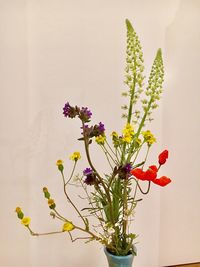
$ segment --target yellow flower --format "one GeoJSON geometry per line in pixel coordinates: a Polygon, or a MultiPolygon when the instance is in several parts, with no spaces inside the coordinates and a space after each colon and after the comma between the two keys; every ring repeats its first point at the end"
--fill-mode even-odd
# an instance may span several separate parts
{"type": "Polygon", "coordinates": [[[106,138],[106,136],[104,135],[100,135],[96,137],[95,140],[97,143],[97,144],[102,145],[104,145],[106,138]]]}
{"type": "Polygon", "coordinates": [[[76,161],[80,159],[81,157],[81,156],[80,152],[74,152],[70,157],[71,160],[76,161]]]}
{"type": "Polygon", "coordinates": [[[54,204],[55,204],[55,203],[53,199],[48,199],[48,205],[50,206],[54,204]]]}
{"type": "Polygon", "coordinates": [[[21,222],[24,226],[28,226],[30,223],[31,219],[28,217],[24,217],[21,221],[21,222]]]}
{"type": "Polygon", "coordinates": [[[75,228],[73,224],[74,223],[67,221],[69,222],[66,222],[63,226],[63,231],[71,231],[75,228]]]}
{"type": "Polygon", "coordinates": [[[56,205],[53,199],[48,199],[48,204],[50,209],[55,209],[56,205]]]}
{"type": "Polygon", "coordinates": [[[156,142],[156,138],[154,136],[151,132],[152,131],[147,130],[147,131],[142,132],[142,134],[146,143],[149,145],[147,146],[150,146],[154,143],[156,142]]]}
{"type": "Polygon", "coordinates": [[[122,140],[127,143],[131,143],[132,139],[133,139],[134,133],[133,126],[129,123],[128,122],[123,130],[123,135],[122,140]]]}
{"type": "Polygon", "coordinates": [[[63,161],[61,160],[57,160],[56,165],[58,166],[63,165],[63,161]]]}

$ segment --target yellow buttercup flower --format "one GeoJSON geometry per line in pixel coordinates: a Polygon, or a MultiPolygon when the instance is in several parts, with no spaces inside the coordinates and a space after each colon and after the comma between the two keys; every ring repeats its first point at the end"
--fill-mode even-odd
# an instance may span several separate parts
{"type": "Polygon", "coordinates": [[[148,130],[143,132],[142,133],[142,134],[146,143],[149,145],[147,146],[150,146],[154,143],[156,142],[156,138],[154,136],[151,132],[152,131],[148,130]]]}
{"type": "Polygon", "coordinates": [[[134,133],[133,126],[129,123],[128,122],[123,130],[123,135],[122,140],[127,143],[131,143],[132,139],[133,139],[134,133]]]}
{"type": "Polygon", "coordinates": [[[66,222],[63,226],[63,231],[71,231],[75,228],[73,224],[74,223],[67,221],[69,222],[66,222]]]}
{"type": "Polygon", "coordinates": [[[63,165],[63,161],[61,160],[57,160],[56,165],[58,166],[63,165]]]}
{"type": "Polygon", "coordinates": [[[95,140],[97,143],[97,144],[102,145],[104,145],[106,138],[106,136],[102,135],[100,135],[96,137],[95,140]]]}
{"type": "Polygon", "coordinates": [[[80,152],[74,152],[70,157],[71,160],[76,161],[80,159],[81,157],[81,156],[80,152]]]}
{"type": "Polygon", "coordinates": [[[28,226],[30,223],[31,219],[28,217],[24,217],[21,221],[21,222],[24,226],[28,226]]]}

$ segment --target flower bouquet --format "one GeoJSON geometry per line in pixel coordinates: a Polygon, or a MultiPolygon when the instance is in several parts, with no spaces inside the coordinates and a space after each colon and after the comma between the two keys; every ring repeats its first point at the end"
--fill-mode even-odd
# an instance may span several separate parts
{"type": "Polygon", "coordinates": [[[123,112],[122,116],[125,120],[124,127],[120,134],[114,131],[110,134],[106,134],[104,123],[91,124],[92,112],[86,107],[73,106],[68,101],[63,108],[63,115],[67,118],[80,120],[80,129],[81,127],[79,142],[84,146],[87,162],[86,168],[76,175],[76,168],[81,157],[80,152],[74,152],[70,157],[73,162],[71,173],[67,177],[65,173],[64,163],[61,159],[57,161],[57,166],[62,178],[64,193],[69,204],[71,204],[80,219],[80,224],[78,225],[73,222],[58,211],[55,201],[46,187],[43,188],[44,197],[47,199],[48,205],[51,211],[50,215],[54,218],[62,222],[60,230],[54,232],[44,233],[37,233],[32,230],[30,224],[30,218],[25,216],[21,208],[17,206],[16,211],[17,215],[21,222],[30,232],[34,236],[62,233],[68,233],[72,242],[82,238],[87,242],[95,240],[102,244],[111,255],[124,256],[137,253],[134,245],[137,234],[130,232],[130,225],[136,208],[141,200],[141,195],[145,195],[149,193],[151,184],[157,185],[163,187],[170,183],[171,179],[165,176],[159,177],[158,172],[161,167],[166,161],[168,157],[168,151],[164,150],[158,157],[157,163],[150,166],[145,166],[151,147],[157,140],[149,129],[145,125],[152,120],[152,111],[158,107],[158,101],[162,92],[162,86],[164,78],[164,70],[161,49],[158,49],[155,59],[153,63],[147,85],[145,89],[144,81],[145,77],[143,73],[144,69],[142,48],[139,39],[130,22],[126,19],[127,38],[126,63],[125,74],[125,83],[128,89],[121,94],[126,98],[127,104],[122,106],[123,112]],[[97,146],[104,154],[109,166],[109,171],[106,173],[94,164],[90,152],[90,146],[97,146]],[[78,183],[82,188],[84,196],[88,201],[88,207],[80,209],[75,203],[70,196],[70,187],[78,183]],[[142,161],[138,161],[138,157],[140,153],[145,153],[145,157],[142,161]],[[81,232],[86,236],[73,237],[76,232],[81,232]],[[95,218],[91,224],[91,217],[95,218]],[[143,189],[144,182],[146,190],[143,189]]]}

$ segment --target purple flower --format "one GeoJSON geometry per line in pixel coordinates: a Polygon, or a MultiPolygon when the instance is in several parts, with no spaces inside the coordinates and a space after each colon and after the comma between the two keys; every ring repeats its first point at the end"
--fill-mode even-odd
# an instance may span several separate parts
{"type": "Polygon", "coordinates": [[[77,106],[73,107],[68,103],[70,102],[67,102],[64,107],[63,109],[63,113],[65,117],[73,118],[77,116],[79,114],[80,110],[77,106]]]}
{"type": "Polygon", "coordinates": [[[132,168],[131,163],[129,163],[125,164],[126,165],[120,167],[118,171],[119,175],[119,178],[123,179],[127,179],[131,176],[130,172],[132,168]]]}
{"type": "Polygon", "coordinates": [[[70,102],[67,102],[64,107],[63,109],[63,113],[65,117],[68,117],[70,113],[71,107],[69,103],[70,102]]]}
{"type": "Polygon", "coordinates": [[[91,136],[91,137],[95,136],[96,137],[100,135],[104,135],[105,129],[104,124],[101,122],[97,125],[98,124],[94,125],[93,130],[91,136]]]}
{"type": "Polygon", "coordinates": [[[82,107],[80,111],[79,118],[84,122],[89,122],[92,115],[92,112],[86,107],[82,107]]]}
{"type": "Polygon", "coordinates": [[[88,185],[94,185],[96,182],[96,176],[91,168],[87,168],[83,171],[83,175],[87,177],[85,178],[84,183],[86,183],[88,185]]]}
{"type": "Polygon", "coordinates": [[[89,175],[93,173],[93,170],[91,168],[87,168],[83,171],[83,175],[87,176],[88,175],[89,175]]]}
{"type": "Polygon", "coordinates": [[[126,173],[130,173],[130,172],[132,168],[131,163],[128,163],[123,167],[126,173]]]}
{"type": "Polygon", "coordinates": [[[100,133],[100,135],[104,134],[105,130],[104,124],[101,122],[99,122],[98,129],[100,133]]]}

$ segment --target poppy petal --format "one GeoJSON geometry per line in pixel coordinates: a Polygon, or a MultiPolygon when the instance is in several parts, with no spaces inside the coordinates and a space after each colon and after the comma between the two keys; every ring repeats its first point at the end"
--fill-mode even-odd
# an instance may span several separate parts
{"type": "Polygon", "coordinates": [[[153,180],[153,184],[154,183],[158,185],[163,187],[170,183],[171,181],[171,179],[165,176],[163,176],[158,179],[153,180]]]}
{"type": "Polygon", "coordinates": [[[142,169],[138,168],[134,168],[136,169],[131,170],[131,174],[136,177],[136,178],[141,180],[145,180],[145,173],[142,169]]]}

